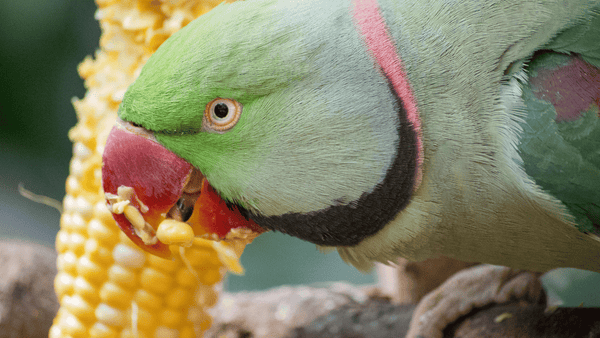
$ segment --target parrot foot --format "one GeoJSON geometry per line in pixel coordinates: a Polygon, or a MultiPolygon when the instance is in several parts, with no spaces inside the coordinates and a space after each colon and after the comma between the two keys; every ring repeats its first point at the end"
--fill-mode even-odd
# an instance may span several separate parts
{"type": "Polygon", "coordinates": [[[541,273],[512,269],[507,267],[488,265],[480,265],[462,271],[454,275],[443,284],[425,296],[418,305],[413,314],[408,333],[407,338],[425,337],[430,338],[442,338],[444,329],[459,318],[475,309],[494,303],[504,303],[514,300],[521,300],[531,303],[543,304],[546,299],[545,293],[539,278],[541,273]]]}

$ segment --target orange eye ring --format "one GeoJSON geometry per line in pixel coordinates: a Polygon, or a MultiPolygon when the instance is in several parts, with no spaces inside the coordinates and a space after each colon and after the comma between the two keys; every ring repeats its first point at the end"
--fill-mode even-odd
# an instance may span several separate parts
{"type": "Polygon", "coordinates": [[[236,100],[224,98],[216,98],[208,103],[206,106],[203,118],[203,130],[209,131],[220,132],[220,133],[228,131],[236,125],[240,117],[242,110],[242,105],[236,100]]]}

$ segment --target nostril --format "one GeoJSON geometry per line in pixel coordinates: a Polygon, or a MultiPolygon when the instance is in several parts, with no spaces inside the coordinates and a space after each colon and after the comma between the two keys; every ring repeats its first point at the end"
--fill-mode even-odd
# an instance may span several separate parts
{"type": "Polygon", "coordinates": [[[179,210],[181,217],[181,221],[184,222],[188,221],[192,214],[194,209],[193,210],[194,203],[193,201],[191,202],[186,199],[184,195],[183,197],[179,199],[177,203],[177,207],[179,210]]]}

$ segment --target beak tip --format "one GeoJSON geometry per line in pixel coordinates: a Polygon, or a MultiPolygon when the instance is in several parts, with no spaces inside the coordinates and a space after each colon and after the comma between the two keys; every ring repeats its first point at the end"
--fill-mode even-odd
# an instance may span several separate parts
{"type": "Polygon", "coordinates": [[[142,249],[159,257],[168,258],[172,255],[168,245],[157,239],[155,233],[159,223],[163,220],[164,216],[179,198],[193,168],[190,164],[156,142],[151,132],[143,133],[124,126],[120,123],[114,127],[109,134],[102,158],[102,184],[113,218],[123,233],[142,249]],[[120,203],[119,210],[115,210],[115,205],[120,203]]]}

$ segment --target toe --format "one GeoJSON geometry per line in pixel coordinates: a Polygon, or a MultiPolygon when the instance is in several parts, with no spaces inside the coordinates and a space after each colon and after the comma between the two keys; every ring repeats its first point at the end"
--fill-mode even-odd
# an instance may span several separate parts
{"type": "Polygon", "coordinates": [[[423,298],[414,312],[407,337],[412,338],[420,336],[430,338],[442,338],[445,327],[477,308],[494,303],[503,303],[513,300],[522,300],[532,303],[540,303],[545,301],[545,294],[539,279],[540,274],[532,272],[491,265],[480,265],[457,273],[436,289],[423,298]]]}

